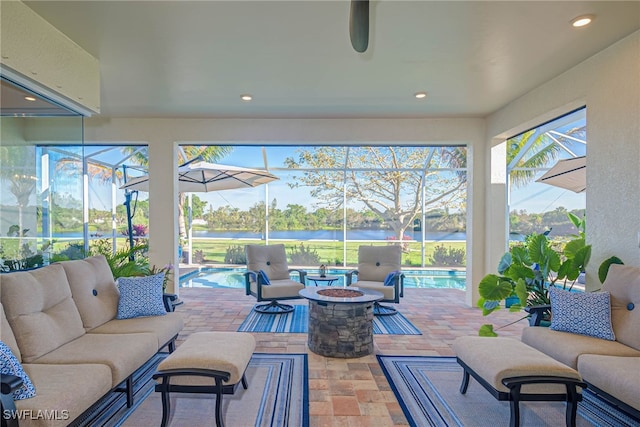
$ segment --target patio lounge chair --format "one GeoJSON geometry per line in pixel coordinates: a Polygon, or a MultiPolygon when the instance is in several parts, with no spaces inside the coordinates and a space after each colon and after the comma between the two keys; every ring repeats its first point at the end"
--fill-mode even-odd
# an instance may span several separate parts
{"type": "MultiPolygon", "coordinates": [[[[402,250],[400,245],[388,245],[386,246],[360,246],[358,252],[358,266],[357,270],[353,270],[346,273],[346,280],[347,286],[355,285],[360,288],[375,290],[384,294],[383,302],[399,303],[399,298],[403,296],[403,282],[404,276],[401,271],[401,258],[402,250]],[[357,281],[354,282],[354,276],[357,276],[357,281]]],[[[374,315],[392,315],[398,313],[394,307],[379,304],[379,302],[374,302],[374,315]]]]}
{"type": "Polygon", "coordinates": [[[260,313],[275,314],[291,312],[295,308],[291,305],[283,304],[277,300],[296,299],[301,298],[298,292],[304,288],[306,270],[289,269],[286,256],[285,248],[283,244],[265,246],[261,245],[247,245],[245,249],[247,262],[247,272],[245,276],[246,295],[254,295],[258,302],[269,301],[269,303],[255,305],[254,310],[260,313]],[[294,280],[291,275],[292,271],[298,273],[298,280],[294,280]]]}

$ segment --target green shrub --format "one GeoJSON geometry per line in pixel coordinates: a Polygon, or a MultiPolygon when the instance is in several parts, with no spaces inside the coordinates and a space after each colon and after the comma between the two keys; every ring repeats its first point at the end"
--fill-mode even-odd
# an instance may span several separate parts
{"type": "Polygon", "coordinates": [[[311,266],[320,264],[320,256],[316,250],[305,247],[302,242],[299,247],[299,248],[294,246],[291,250],[290,255],[290,259],[292,264],[296,265],[300,265],[311,266]]]}
{"type": "Polygon", "coordinates": [[[246,255],[244,246],[235,245],[233,246],[229,246],[226,251],[225,260],[224,262],[228,264],[246,264],[247,260],[246,259],[246,255]]]}
{"type": "Polygon", "coordinates": [[[443,245],[437,245],[434,249],[433,255],[430,259],[431,264],[437,266],[464,266],[465,262],[465,250],[461,248],[457,249],[450,246],[446,247],[443,245]]]}

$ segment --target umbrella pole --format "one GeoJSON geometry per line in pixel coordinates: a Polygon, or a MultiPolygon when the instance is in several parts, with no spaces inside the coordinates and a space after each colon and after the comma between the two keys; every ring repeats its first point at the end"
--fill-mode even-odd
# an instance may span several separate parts
{"type": "MultiPolygon", "coordinates": [[[[130,249],[134,248],[133,229],[132,223],[131,206],[131,192],[127,190],[125,193],[125,200],[124,204],[126,208],[127,221],[128,233],[129,245],[130,243],[130,249]]],[[[130,261],[134,261],[134,254],[132,250],[129,256],[130,261]]]]}

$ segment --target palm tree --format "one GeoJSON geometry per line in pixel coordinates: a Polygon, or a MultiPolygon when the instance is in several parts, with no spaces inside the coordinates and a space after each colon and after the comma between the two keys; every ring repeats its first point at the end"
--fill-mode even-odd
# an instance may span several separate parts
{"type": "MultiPolygon", "coordinates": [[[[546,132],[539,134],[535,128],[524,133],[512,138],[507,141],[507,163],[510,173],[510,183],[515,187],[527,186],[534,179],[539,168],[544,168],[557,159],[563,148],[554,141],[546,132]]],[[[566,135],[576,135],[585,133],[585,127],[578,127],[567,131],[566,135]]]]}
{"type": "Polygon", "coordinates": [[[28,206],[29,201],[36,188],[36,177],[32,171],[35,171],[35,152],[33,146],[2,146],[0,149],[0,162],[3,166],[0,169],[0,179],[10,181],[9,191],[15,196],[18,210],[18,222],[17,227],[12,227],[13,232],[19,239],[18,250],[22,250],[22,244],[26,231],[23,226],[23,216],[24,208],[28,206]]]}

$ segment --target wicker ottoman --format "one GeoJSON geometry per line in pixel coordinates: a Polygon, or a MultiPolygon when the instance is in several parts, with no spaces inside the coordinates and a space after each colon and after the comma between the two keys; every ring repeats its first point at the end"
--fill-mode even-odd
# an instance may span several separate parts
{"type": "Polygon", "coordinates": [[[510,426],[516,427],[520,424],[519,401],[567,401],[566,425],[574,427],[576,423],[577,402],[582,399],[581,390],[587,387],[577,371],[516,339],[510,338],[490,338],[474,336],[457,338],[453,345],[459,364],[463,367],[464,371],[460,392],[465,395],[469,382],[469,375],[473,377],[498,400],[510,402],[510,426]]]}
{"type": "Polygon", "coordinates": [[[158,381],[154,391],[162,393],[163,416],[161,427],[167,427],[170,415],[170,404],[169,393],[173,392],[184,393],[207,393],[216,395],[215,411],[216,427],[224,427],[221,411],[222,399],[222,394],[233,394],[240,382],[246,390],[248,385],[244,373],[254,351],[256,343],[254,337],[250,333],[234,332],[199,332],[192,335],[162,362],[158,366],[158,372],[152,377],[158,381]]]}

